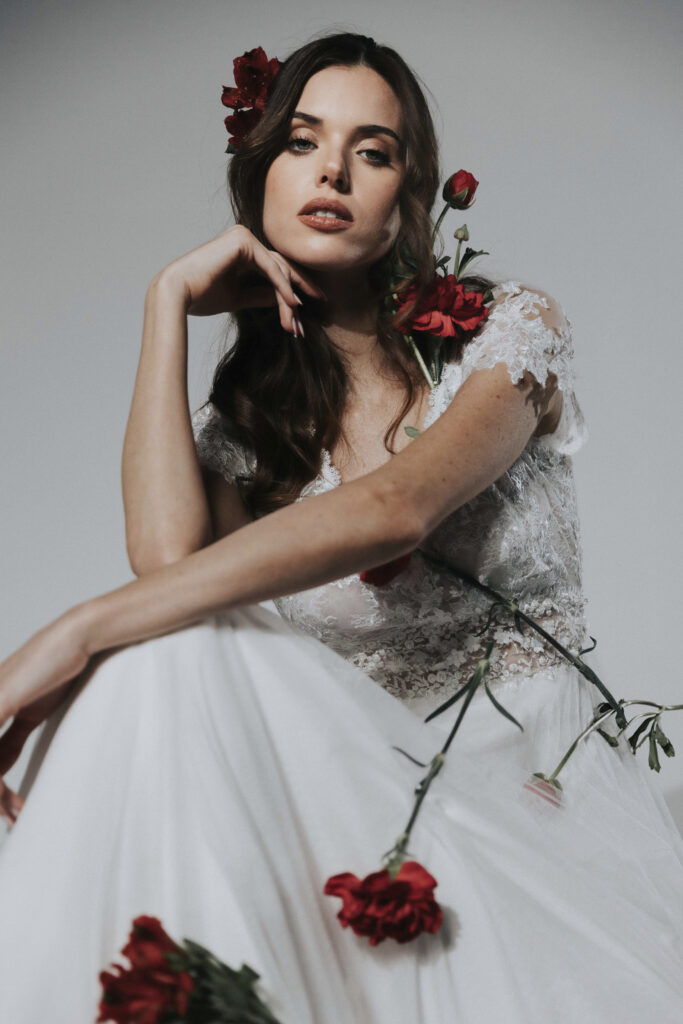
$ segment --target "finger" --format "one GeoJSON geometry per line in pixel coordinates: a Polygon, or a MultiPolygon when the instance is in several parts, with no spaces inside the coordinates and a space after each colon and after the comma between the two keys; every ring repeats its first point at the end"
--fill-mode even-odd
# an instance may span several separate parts
{"type": "Polygon", "coordinates": [[[293,311],[302,304],[293,290],[289,277],[273,254],[263,246],[259,244],[255,249],[254,258],[260,269],[264,271],[275,287],[277,301],[279,309],[281,322],[284,329],[290,333],[294,333],[293,311]]]}
{"type": "Polygon", "coordinates": [[[4,774],[17,760],[29,735],[35,726],[16,718],[0,737],[0,775],[4,774]]]}
{"type": "Polygon", "coordinates": [[[293,282],[312,297],[326,301],[327,297],[322,289],[313,282],[296,267],[293,263],[276,251],[272,251],[274,258],[279,260],[286,268],[293,282]]]}
{"type": "Polygon", "coordinates": [[[23,805],[23,800],[6,785],[3,780],[0,780],[0,817],[5,820],[10,827],[14,824],[18,815],[19,811],[23,805]],[[17,801],[21,801],[21,806],[17,805],[17,801]]]}

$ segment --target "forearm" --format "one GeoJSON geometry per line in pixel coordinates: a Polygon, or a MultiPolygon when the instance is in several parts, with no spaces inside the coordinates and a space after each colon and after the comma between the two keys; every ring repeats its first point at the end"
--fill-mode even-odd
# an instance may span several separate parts
{"type": "Polygon", "coordinates": [[[146,295],[141,353],[123,448],[122,465],[122,486],[125,516],[127,549],[134,571],[146,571],[195,551],[211,540],[210,512],[195,449],[187,393],[187,319],[182,297],[165,277],[158,277],[150,285],[146,295]]]}
{"type": "Polygon", "coordinates": [[[414,523],[403,509],[399,494],[371,487],[362,478],[328,493],[305,499],[258,520],[176,562],[160,568],[124,586],[78,606],[83,629],[83,645],[88,654],[163,634],[195,623],[216,612],[255,603],[314,587],[389,561],[415,548],[419,538],[414,523]]]}

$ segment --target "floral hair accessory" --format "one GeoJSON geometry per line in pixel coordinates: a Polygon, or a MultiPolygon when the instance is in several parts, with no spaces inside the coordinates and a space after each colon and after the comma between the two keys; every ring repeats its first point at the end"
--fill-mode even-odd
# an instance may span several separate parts
{"type": "Polygon", "coordinates": [[[280,61],[276,57],[269,59],[262,47],[258,46],[233,59],[235,87],[223,86],[221,101],[223,105],[232,109],[234,113],[226,117],[224,123],[230,137],[226,153],[233,154],[237,152],[247,135],[258,123],[264,111],[270,86],[281,66],[280,61]]]}

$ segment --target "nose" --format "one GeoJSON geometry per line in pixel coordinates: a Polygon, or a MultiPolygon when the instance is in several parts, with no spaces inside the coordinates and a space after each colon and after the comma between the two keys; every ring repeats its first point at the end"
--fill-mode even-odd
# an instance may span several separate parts
{"type": "Polygon", "coordinates": [[[319,182],[330,184],[339,191],[344,191],[348,190],[349,180],[348,168],[342,154],[338,153],[334,154],[329,152],[324,156],[319,173],[319,182]]]}

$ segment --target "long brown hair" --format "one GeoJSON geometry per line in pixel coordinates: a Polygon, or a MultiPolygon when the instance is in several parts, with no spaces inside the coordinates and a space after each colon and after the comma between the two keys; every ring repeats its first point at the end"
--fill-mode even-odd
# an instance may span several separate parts
{"type": "MultiPolygon", "coordinates": [[[[390,272],[398,266],[406,284],[416,284],[418,303],[434,274],[431,211],[441,179],[437,142],[431,113],[417,77],[395,50],[356,33],[335,33],[321,36],[297,49],[280,66],[271,86],[263,116],[231,159],[228,172],[228,189],[236,223],[244,225],[267,247],[262,220],[266,173],[287,143],[292,115],[308,78],[329,66],[369,66],[385,79],[399,99],[403,115],[405,173],[399,200],[401,227],[392,249],[369,270],[369,279],[378,300],[377,340],[405,388],[405,403],[383,437],[390,452],[399,424],[414,401],[422,377],[389,310],[390,272]]],[[[320,470],[323,447],[331,451],[342,433],[342,418],[349,384],[342,356],[322,326],[322,305],[303,293],[300,313],[306,337],[295,339],[281,327],[277,307],[244,309],[232,315],[237,329],[235,342],[216,367],[209,400],[225,414],[233,437],[254,454],[254,475],[239,481],[242,497],[253,516],[259,516],[293,502],[320,470]]],[[[482,290],[493,283],[484,278],[472,276],[468,279],[482,290]]]]}

